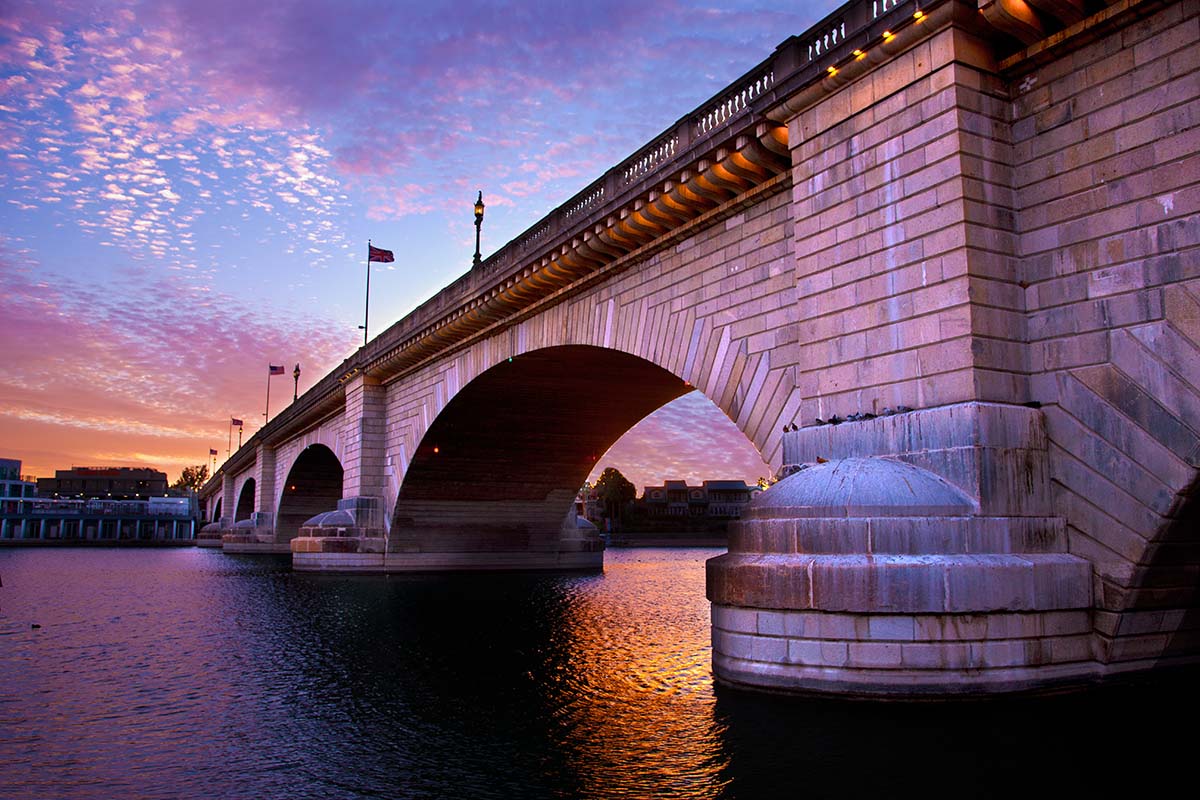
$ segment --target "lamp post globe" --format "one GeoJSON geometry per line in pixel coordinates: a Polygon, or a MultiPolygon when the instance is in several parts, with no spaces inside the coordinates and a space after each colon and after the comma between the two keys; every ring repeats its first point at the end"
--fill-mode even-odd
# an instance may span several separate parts
{"type": "Polygon", "coordinates": [[[294,394],[293,401],[297,400],[298,394],[298,381],[301,374],[301,369],[299,364],[297,363],[294,368],[293,372],[294,384],[294,394]]]}

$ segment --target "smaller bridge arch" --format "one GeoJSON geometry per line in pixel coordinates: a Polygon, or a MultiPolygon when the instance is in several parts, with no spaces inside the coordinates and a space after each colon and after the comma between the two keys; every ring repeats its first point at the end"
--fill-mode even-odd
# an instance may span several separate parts
{"type": "Polygon", "coordinates": [[[251,519],[255,511],[256,480],[252,477],[244,482],[239,492],[235,510],[234,522],[251,519]]]}
{"type": "Polygon", "coordinates": [[[212,512],[209,518],[209,522],[218,522],[220,521],[223,508],[222,498],[218,495],[212,507],[212,512]]]}
{"type": "Polygon", "coordinates": [[[301,450],[289,470],[285,481],[280,489],[276,520],[276,542],[287,542],[297,536],[301,525],[314,516],[335,509],[343,496],[344,468],[335,453],[326,445],[313,443],[301,450]]]}

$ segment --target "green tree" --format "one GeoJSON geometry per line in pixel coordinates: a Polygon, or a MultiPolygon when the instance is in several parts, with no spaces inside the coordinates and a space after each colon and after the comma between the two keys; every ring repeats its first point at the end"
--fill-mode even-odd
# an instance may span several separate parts
{"type": "Polygon", "coordinates": [[[615,521],[618,526],[622,518],[625,507],[634,500],[636,493],[636,488],[620,471],[612,467],[607,467],[602,473],[594,485],[604,505],[606,517],[615,521]]]}
{"type": "Polygon", "coordinates": [[[197,465],[183,468],[180,478],[171,485],[171,489],[186,489],[194,491],[198,491],[206,482],[209,476],[209,469],[208,465],[197,465]]]}

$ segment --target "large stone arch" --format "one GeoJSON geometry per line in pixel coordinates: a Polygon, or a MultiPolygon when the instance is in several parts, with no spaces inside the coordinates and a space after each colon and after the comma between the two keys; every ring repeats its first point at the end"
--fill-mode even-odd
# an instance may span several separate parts
{"type": "Polygon", "coordinates": [[[502,361],[464,385],[431,422],[410,461],[394,509],[391,528],[392,547],[409,551],[491,552],[508,550],[553,551],[559,546],[564,521],[575,493],[602,454],[635,423],[664,404],[694,389],[689,383],[650,361],[610,348],[582,345],[566,345],[533,350],[502,361]]]}
{"type": "Polygon", "coordinates": [[[255,511],[256,481],[255,477],[249,477],[243,483],[239,491],[237,502],[235,507],[234,522],[252,519],[255,511]]]}
{"type": "Polygon", "coordinates": [[[336,454],[326,445],[314,443],[300,451],[288,470],[285,482],[280,489],[276,517],[276,542],[286,542],[298,536],[300,528],[308,519],[337,507],[343,496],[344,469],[336,454]]]}
{"type": "Polygon", "coordinates": [[[209,518],[209,522],[220,522],[223,505],[222,498],[218,496],[216,498],[212,508],[212,512],[209,518]]]}
{"type": "Polygon", "coordinates": [[[657,366],[703,394],[732,420],[773,469],[783,465],[783,426],[797,423],[802,397],[793,364],[800,334],[795,322],[796,287],[790,243],[792,227],[786,184],[774,184],[721,224],[695,228],[675,246],[648,253],[634,267],[612,274],[606,281],[587,286],[511,325],[482,332],[460,348],[384,382],[386,394],[382,415],[387,425],[380,442],[383,450],[387,508],[393,508],[412,462],[431,425],[461,390],[487,371],[521,357],[554,347],[575,346],[612,350],[657,366]],[[726,251],[738,254],[726,260],[726,251]]]}

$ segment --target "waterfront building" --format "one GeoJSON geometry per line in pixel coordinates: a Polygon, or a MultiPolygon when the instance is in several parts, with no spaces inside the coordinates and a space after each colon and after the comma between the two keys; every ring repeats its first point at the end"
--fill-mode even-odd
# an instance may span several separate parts
{"type": "Polygon", "coordinates": [[[140,499],[167,494],[168,484],[166,473],[148,468],[114,467],[73,467],[68,470],[55,470],[55,477],[37,479],[38,494],[44,497],[85,498],[140,499]]]}
{"type": "MultiPolygon", "coordinates": [[[[17,481],[6,478],[0,485],[7,493],[0,497],[0,541],[15,542],[79,541],[84,542],[179,542],[194,539],[196,523],[196,503],[193,496],[172,495],[168,490],[166,473],[153,469],[121,467],[74,467],[69,470],[57,470],[54,478],[17,481]],[[20,488],[19,495],[6,494],[20,488]]],[[[0,460],[0,475],[19,474],[20,461],[0,460]]]]}
{"type": "Polygon", "coordinates": [[[740,517],[752,494],[758,488],[747,485],[743,480],[706,480],[699,486],[689,486],[685,480],[668,480],[661,486],[646,486],[637,504],[646,516],[655,518],[670,517],[709,519],[736,519],[740,517]]]}
{"type": "Polygon", "coordinates": [[[0,510],[15,510],[18,499],[35,497],[37,491],[36,480],[33,476],[21,475],[22,461],[14,459],[0,459],[0,510]]]}

